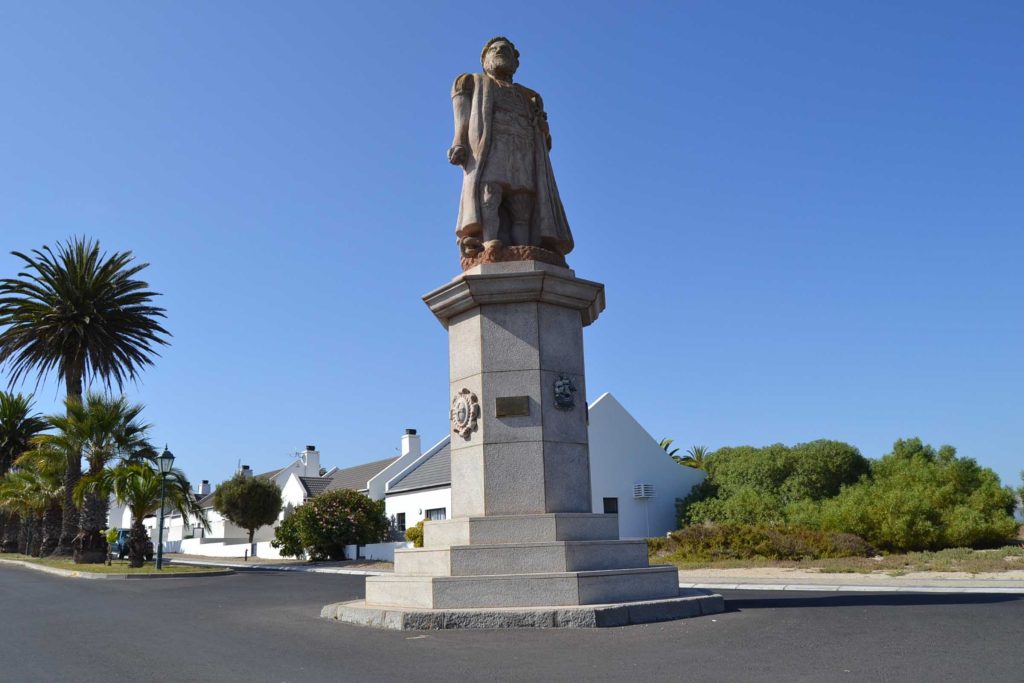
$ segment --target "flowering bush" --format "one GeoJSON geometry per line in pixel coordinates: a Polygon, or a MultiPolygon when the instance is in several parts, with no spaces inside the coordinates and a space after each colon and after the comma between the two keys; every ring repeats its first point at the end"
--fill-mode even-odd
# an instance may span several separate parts
{"type": "Polygon", "coordinates": [[[350,490],[336,490],[319,495],[299,507],[277,528],[272,546],[279,549],[282,555],[297,556],[304,554],[313,560],[344,559],[345,545],[376,543],[385,540],[389,526],[384,510],[384,501],[375,501],[360,493],[350,490]]]}

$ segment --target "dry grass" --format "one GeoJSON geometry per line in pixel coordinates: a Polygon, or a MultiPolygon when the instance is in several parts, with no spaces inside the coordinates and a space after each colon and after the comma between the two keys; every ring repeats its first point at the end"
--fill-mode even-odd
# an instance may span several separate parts
{"type": "MultiPolygon", "coordinates": [[[[146,562],[142,568],[132,568],[128,566],[128,561],[114,559],[110,566],[103,564],[76,564],[70,559],[37,558],[19,554],[12,553],[0,555],[0,559],[17,560],[64,570],[90,573],[119,574],[148,574],[157,572],[153,562],[146,562]]],[[[218,567],[198,567],[169,564],[165,563],[160,573],[192,573],[213,571],[219,569],[218,567]]]]}
{"type": "Polygon", "coordinates": [[[1007,546],[996,550],[975,550],[964,548],[955,548],[932,552],[914,552],[903,554],[892,554],[874,557],[853,557],[815,560],[783,561],[760,559],[741,560],[737,559],[710,561],[690,561],[653,555],[650,559],[652,564],[674,564],[681,569],[728,569],[762,567],[771,567],[816,570],[822,573],[866,573],[882,572],[896,576],[912,572],[951,572],[982,573],[1024,569],[1024,546],[1007,546]]]}

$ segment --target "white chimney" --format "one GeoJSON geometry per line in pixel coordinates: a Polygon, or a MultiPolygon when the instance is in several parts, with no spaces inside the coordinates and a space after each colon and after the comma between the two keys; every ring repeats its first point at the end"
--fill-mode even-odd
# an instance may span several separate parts
{"type": "Polygon", "coordinates": [[[405,456],[411,453],[413,458],[418,457],[421,453],[421,437],[417,434],[417,430],[409,428],[405,432],[401,439],[401,456],[405,456]]]}
{"type": "Polygon", "coordinates": [[[315,477],[320,476],[320,454],[316,449],[315,445],[307,445],[302,455],[302,463],[304,468],[304,472],[302,476],[311,477],[315,477]]]}
{"type": "Polygon", "coordinates": [[[201,498],[207,495],[211,492],[211,488],[209,480],[202,480],[196,492],[196,497],[201,498]]]}
{"type": "Polygon", "coordinates": [[[243,465],[240,472],[243,477],[252,477],[252,471],[249,465],[243,465]]]}

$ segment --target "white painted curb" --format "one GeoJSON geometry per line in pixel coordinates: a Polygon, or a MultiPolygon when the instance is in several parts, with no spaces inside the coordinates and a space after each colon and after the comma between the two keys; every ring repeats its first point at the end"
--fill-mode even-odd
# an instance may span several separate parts
{"type": "Polygon", "coordinates": [[[979,594],[1024,594],[1024,587],[980,586],[906,586],[854,584],[850,585],[832,584],[767,584],[745,583],[681,583],[680,588],[694,588],[718,590],[797,591],[834,592],[884,592],[909,593],[979,594]]]}

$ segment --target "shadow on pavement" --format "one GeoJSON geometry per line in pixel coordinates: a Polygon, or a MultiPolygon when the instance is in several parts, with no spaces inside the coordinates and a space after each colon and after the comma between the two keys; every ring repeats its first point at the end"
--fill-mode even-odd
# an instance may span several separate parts
{"type": "Polygon", "coordinates": [[[831,594],[810,596],[804,595],[755,598],[726,598],[726,612],[754,609],[779,608],[891,606],[966,605],[1012,602],[1024,599],[1024,595],[1006,594],[982,594],[888,593],[884,594],[831,594]]]}

